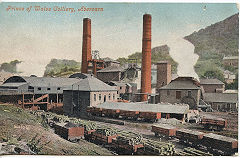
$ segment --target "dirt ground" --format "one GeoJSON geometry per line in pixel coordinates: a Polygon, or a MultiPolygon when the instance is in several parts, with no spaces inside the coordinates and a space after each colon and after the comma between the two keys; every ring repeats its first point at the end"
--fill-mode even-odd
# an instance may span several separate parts
{"type": "MultiPolygon", "coordinates": [[[[0,144],[7,140],[10,142],[11,140],[20,140],[25,142],[29,142],[33,137],[37,136],[35,140],[40,140],[39,145],[37,145],[43,149],[37,154],[44,155],[113,155],[113,153],[105,148],[86,141],[81,139],[78,143],[73,143],[66,140],[58,136],[52,129],[45,125],[43,125],[40,119],[20,109],[13,106],[0,105],[0,144]]],[[[19,145],[17,141],[12,144],[19,145]]]]}

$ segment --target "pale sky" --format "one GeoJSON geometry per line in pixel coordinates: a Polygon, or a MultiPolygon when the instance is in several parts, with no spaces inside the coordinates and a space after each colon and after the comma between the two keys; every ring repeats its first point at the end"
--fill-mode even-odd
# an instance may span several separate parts
{"type": "Polygon", "coordinates": [[[67,59],[81,61],[82,39],[82,20],[87,17],[92,20],[92,50],[100,50],[100,57],[109,57],[115,59],[119,57],[126,57],[135,52],[141,52],[142,44],[142,18],[143,14],[148,13],[152,15],[152,48],[158,46],[165,44],[174,36],[177,38],[186,36],[193,32],[222,20],[238,12],[236,4],[232,3],[206,3],[152,3],[82,3],[78,2],[72,3],[4,3],[0,3],[0,63],[7,62],[17,59],[23,61],[19,66],[19,70],[24,71],[23,75],[27,75],[34,74],[38,76],[42,76],[46,66],[52,58],[63,59],[67,59]],[[48,12],[38,12],[31,10],[30,12],[24,11],[6,11],[7,6],[18,7],[22,7],[26,8],[32,6],[38,6],[52,8],[55,6],[71,7],[77,9],[83,6],[91,8],[103,8],[104,12],[77,12],[73,13],[65,12],[56,12],[52,11],[48,12]]]}

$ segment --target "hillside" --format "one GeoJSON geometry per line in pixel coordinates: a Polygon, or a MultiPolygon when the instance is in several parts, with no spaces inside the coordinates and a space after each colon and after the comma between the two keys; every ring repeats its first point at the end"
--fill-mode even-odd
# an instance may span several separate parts
{"type": "MultiPolygon", "coordinates": [[[[172,72],[175,73],[177,72],[177,63],[173,60],[169,54],[169,50],[170,48],[166,45],[161,45],[163,46],[153,47],[151,53],[152,51],[151,57],[152,63],[156,63],[163,60],[167,60],[171,62],[172,66],[172,72]]],[[[134,53],[130,55],[126,58],[118,58],[117,61],[118,61],[122,64],[123,64],[127,63],[128,59],[136,59],[137,61],[137,63],[141,64],[142,60],[142,54],[141,52],[138,52],[134,53]]]]}
{"type": "Polygon", "coordinates": [[[29,110],[24,110],[15,106],[11,105],[0,105],[0,155],[11,154],[17,155],[20,154],[30,154],[53,155],[110,155],[114,155],[110,151],[104,148],[89,142],[82,139],[79,142],[75,143],[70,142],[62,138],[56,134],[54,132],[42,118],[32,114],[29,110]]]}
{"type": "Polygon", "coordinates": [[[49,76],[52,77],[59,77],[68,76],[76,72],[80,72],[80,68],[81,68],[80,62],[76,62],[75,60],[59,59],[52,59],[48,65],[46,66],[44,74],[45,77],[49,76]]]}
{"type": "Polygon", "coordinates": [[[202,75],[203,77],[205,72],[210,70],[223,72],[222,71],[225,69],[229,69],[235,71],[233,72],[237,72],[237,69],[233,70],[233,68],[224,68],[222,64],[222,60],[224,56],[238,56],[239,30],[239,23],[238,14],[236,14],[224,20],[211,25],[205,28],[193,33],[192,34],[185,37],[185,39],[191,42],[195,47],[195,53],[199,55],[199,59],[196,65],[195,64],[195,69],[197,73],[201,78],[202,75]]]}

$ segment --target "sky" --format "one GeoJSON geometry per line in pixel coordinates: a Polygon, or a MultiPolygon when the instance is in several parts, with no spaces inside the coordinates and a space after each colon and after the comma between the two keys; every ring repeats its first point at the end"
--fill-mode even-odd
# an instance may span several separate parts
{"type": "MultiPolygon", "coordinates": [[[[59,3],[27,3],[1,2],[0,7],[0,63],[7,62],[17,59],[24,62],[19,65],[18,70],[23,72],[22,75],[29,75],[34,74],[38,76],[42,76],[46,66],[52,58],[81,61],[82,47],[82,21],[85,17],[92,19],[92,50],[99,50],[101,57],[109,57],[115,59],[119,57],[126,57],[131,54],[137,52],[141,52],[142,44],[142,16],[146,13],[152,14],[152,48],[161,45],[166,44],[174,39],[181,38],[192,33],[224,19],[234,14],[238,13],[237,5],[233,3],[132,3],[128,2],[122,3],[82,3],[78,2],[70,3],[65,2],[59,3]],[[60,7],[73,8],[76,10],[74,13],[62,11],[34,11],[33,7],[29,12],[25,9],[31,6],[39,6],[48,8],[52,8],[56,6],[60,7]],[[78,12],[77,9],[83,7],[90,8],[103,8],[103,12],[78,12]],[[24,7],[25,11],[18,11],[6,10],[9,6],[13,7],[24,7]]],[[[175,43],[176,46],[181,47],[182,42],[175,43]]]]}

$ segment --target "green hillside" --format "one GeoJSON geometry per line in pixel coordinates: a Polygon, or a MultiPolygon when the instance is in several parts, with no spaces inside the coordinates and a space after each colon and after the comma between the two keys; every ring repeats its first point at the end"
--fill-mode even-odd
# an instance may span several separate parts
{"type": "MultiPolygon", "coordinates": [[[[199,32],[195,32],[190,35],[186,36],[185,39],[191,42],[195,47],[195,53],[199,55],[199,59],[196,65],[195,66],[195,70],[197,74],[201,77],[205,76],[208,71],[213,71],[219,74],[219,73],[222,74],[224,69],[225,70],[227,69],[235,73],[237,73],[238,69],[231,67],[224,67],[222,63],[223,63],[223,57],[226,56],[238,56],[238,51],[239,45],[238,47],[239,39],[239,23],[238,14],[236,14],[222,21],[218,22],[198,31],[199,32]]],[[[220,79],[224,76],[220,77],[218,78],[220,79]]]]}
{"type": "MultiPolygon", "coordinates": [[[[156,63],[160,61],[166,60],[171,62],[172,66],[172,72],[175,73],[177,72],[177,63],[173,60],[169,54],[169,52],[170,48],[166,45],[162,45],[164,46],[160,46],[152,48],[152,52],[151,57],[152,63],[156,63]]],[[[141,64],[142,60],[142,54],[141,52],[137,52],[135,53],[134,53],[130,55],[126,58],[118,58],[117,61],[119,61],[121,64],[122,65],[128,62],[129,59],[136,59],[138,64],[141,64]]]]}
{"type": "Polygon", "coordinates": [[[75,60],[57,59],[52,59],[48,65],[46,67],[44,74],[45,78],[47,76],[54,77],[67,76],[77,72],[80,72],[81,68],[81,66],[80,62],[76,62],[75,60]]]}

